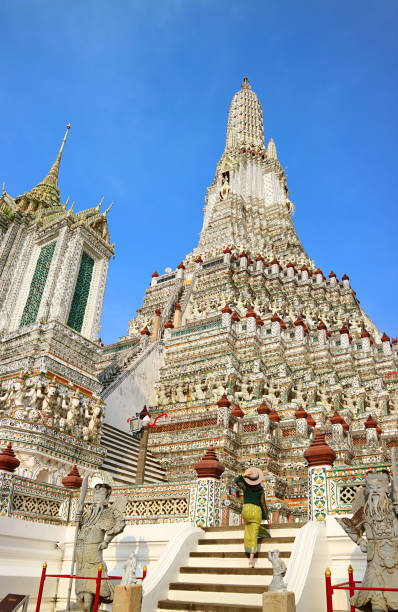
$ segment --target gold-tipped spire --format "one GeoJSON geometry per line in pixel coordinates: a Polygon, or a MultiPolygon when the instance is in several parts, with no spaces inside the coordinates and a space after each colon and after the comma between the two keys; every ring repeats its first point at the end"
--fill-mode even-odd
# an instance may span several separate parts
{"type": "Polygon", "coordinates": [[[58,187],[58,178],[60,163],[62,155],[63,150],[71,124],[69,123],[66,128],[65,136],[64,137],[59,151],[55,161],[48,174],[43,180],[42,183],[53,186],[58,187]]]}
{"type": "Polygon", "coordinates": [[[75,201],[73,201],[71,206],[68,212],[68,214],[72,216],[73,214],[73,212],[75,201]]]}
{"type": "Polygon", "coordinates": [[[110,206],[102,213],[105,217],[109,211],[110,211],[113,206],[113,204],[115,203],[111,202],[110,206]]]}
{"type": "Polygon", "coordinates": [[[241,85],[241,88],[244,89],[251,89],[251,87],[248,81],[248,78],[245,76],[241,85]]]}
{"type": "Polygon", "coordinates": [[[62,205],[63,209],[66,210],[70,197],[69,195],[66,200],[65,204],[62,205]]]}
{"type": "Polygon", "coordinates": [[[100,208],[104,200],[104,197],[102,197],[99,203],[96,208],[96,211],[99,212],[100,212],[100,208]]]}
{"type": "MultiPolygon", "coordinates": [[[[58,174],[63,150],[70,127],[68,123],[65,135],[61,144],[61,146],[55,161],[48,174],[40,183],[27,193],[23,195],[29,199],[33,199],[39,202],[42,207],[47,208],[61,205],[59,188],[58,187],[58,174]]],[[[19,195],[16,200],[18,203],[18,198],[23,197],[19,195]]]]}

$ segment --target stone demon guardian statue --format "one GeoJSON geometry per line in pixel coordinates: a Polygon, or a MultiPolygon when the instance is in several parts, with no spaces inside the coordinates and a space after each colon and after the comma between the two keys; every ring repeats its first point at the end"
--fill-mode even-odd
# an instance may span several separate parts
{"type": "MultiPolygon", "coordinates": [[[[77,535],[76,558],[76,575],[92,577],[96,577],[99,563],[103,565],[103,577],[107,577],[107,569],[103,559],[103,552],[114,537],[123,531],[125,524],[123,513],[128,499],[123,496],[118,496],[113,504],[109,507],[108,502],[111,491],[111,487],[103,482],[94,486],[93,504],[83,513],[82,517],[76,516],[80,523],[77,535]]],[[[96,586],[95,580],[76,580],[76,593],[80,612],[91,612],[93,605],[96,586]]],[[[111,580],[102,580],[100,591],[100,602],[112,602],[114,587],[111,580]]]]}
{"type": "MultiPolygon", "coordinates": [[[[360,546],[361,550],[367,554],[367,566],[361,587],[375,587],[398,588],[398,491],[396,482],[391,487],[390,474],[385,470],[376,472],[368,472],[365,479],[365,486],[359,489],[354,499],[352,509],[353,515],[351,519],[347,518],[337,519],[350,538],[360,546]]],[[[372,591],[360,590],[352,597],[351,602],[355,608],[368,612],[385,612],[398,610],[398,592],[388,591],[372,591]]]]}

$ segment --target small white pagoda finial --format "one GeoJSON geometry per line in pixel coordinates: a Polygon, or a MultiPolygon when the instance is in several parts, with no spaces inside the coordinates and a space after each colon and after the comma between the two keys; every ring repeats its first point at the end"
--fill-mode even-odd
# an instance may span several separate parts
{"type": "Polygon", "coordinates": [[[277,154],[276,147],[273,138],[271,138],[268,144],[267,151],[267,155],[268,159],[276,160],[278,159],[277,154]]]}

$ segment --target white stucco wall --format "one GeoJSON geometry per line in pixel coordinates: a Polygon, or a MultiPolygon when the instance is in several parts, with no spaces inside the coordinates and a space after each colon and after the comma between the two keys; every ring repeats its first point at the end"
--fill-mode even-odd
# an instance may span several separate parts
{"type": "MultiPolygon", "coordinates": [[[[347,568],[351,564],[354,571],[354,580],[362,580],[366,567],[366,556],[360,549],[345,533],[334,517],[330,516],[326,520],[328,555],[328,566],[332,574],[332,584],[340,583],[348,580],[347,568]]],[[[333,605],[335,610],[342,610],[347,608],[347,596],[345,591],[336,591],[333,595],[333,605]]]]}
{"type": "MultiPolygon", "coordinates": [[[[47,562],[47,573],[56,574],[69,574],[70,570],[73,542],[75,530],[71,527],[46,525],[2,516],[0,520],[0,599],[9,593],[27,594],[31,596],[28,611],[33,612],[35,608],[43,562],[47,562]]],[[[169,543],[180,531],[186,528],[186,523],[159,525],[127,525],[123,533],[116,537],[104,553],[104,558],[110,575],[122,575],[124,562],[133,550],[136,554],[138,575],[142,575],[142,566],[147,565],[149,579],[154,567],[169,543]]],[[[68,585],[69,580],[49,578],[45,583],[45,589],[41,608],[42,612],[53,612],[57,610],[65,609],[68,585]]]]}
{"type": "Polygon", "coordinates": [[[106,404],[105,422],[124,431],[129,432],[129,428],[127,419],[141,411],[144,405],[153,404],[155,399],[153,395],[154,391],[154,385],[157,381],[159,377],[159,371],[164,361],[162,345],[158,345],[147,355],[143,359],[132,372],[127,375],[116,388],[111,391],[109,395],[104,397],[106,404]]]}
{"type": "MultiPolygon", "coordinates": [[[[66,527],[48,525],[6,517],[0,517],[0,600],[9,593],[27,594],[31,596],[28,610],[31,612],[35,610],[36,602],[43,562],[46,561],[48,565],[48,573],[60,573],[63,553],[62,549],[57,547],[57,542],[62,543],[65,537],[66,527]]],[[[54,579],[46,579],[41,609],[42,612],[53,612],[54,604],[58,580],[54,579]]]]}

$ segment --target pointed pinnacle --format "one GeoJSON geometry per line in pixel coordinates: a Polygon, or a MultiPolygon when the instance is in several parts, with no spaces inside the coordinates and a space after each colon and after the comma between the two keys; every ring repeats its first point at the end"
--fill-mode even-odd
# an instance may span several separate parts
{"type": "Polygon", "coordinates": [[[111,202],[110,206],[102,213],[105,217],[109,211],[110,211],[113,206],[113,204],[115,203],[111,202]]]}
{"type": "Polygon", "coordinates": [[[68,132],[71,126],[72,125],[68,124],[66,130],[65,136],[64,137],[59,151],[55,161],[48,174],[43,180],[42,183],[53,186],[58,187],[58,178],[60,163],[64,146],[67,138],[68,132]]]}

